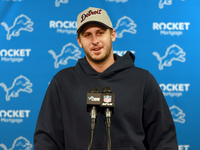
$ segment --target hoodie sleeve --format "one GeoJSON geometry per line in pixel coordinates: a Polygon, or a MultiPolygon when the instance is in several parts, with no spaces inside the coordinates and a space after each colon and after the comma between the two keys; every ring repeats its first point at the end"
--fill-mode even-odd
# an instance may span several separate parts
{"type": "Polygon", "coordinates": [[[178,146],[177,142],[176,133],[174,122],[172,117],[168,106],[160,88],[157,82],[153,76],[149,73],[148,73],[146,81],[145,89],[144,94],[144,98],[143,119],[143,124],[145,132],[145,140],[144,142],[147,148],[147,150],[178,150],[178,146]]]}
{"type": "Polygon", "coordinates": [[[61,108],[59,100],[58,86],[56,84],[55,79],[53,79],[50,84],[45,95],[40,111],[38,118],[34,136],[34,150],[64,150],[64,137],[61,108]]]}

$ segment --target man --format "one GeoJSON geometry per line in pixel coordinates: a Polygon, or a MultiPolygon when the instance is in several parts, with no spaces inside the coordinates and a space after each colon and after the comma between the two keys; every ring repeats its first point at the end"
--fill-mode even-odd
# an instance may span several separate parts
{"type": "MultiPolygon", "coordinates": [[[[57,73],[53,78],[47,90],[39,115],[34,137],[34,150],[86,150],[90,139],[90,132],[91,128],[90,121],[90,116],[86,109],[86,97],[91,88],[96,87],[102,90],[105,86],[109,86],[115,95],[115,111],[111,118],[111,128],[112,150],[178,150],[176,135],[175,126],[168,107],[159,85],[151,74],[147,71],[134,66],[134,61],[135,57],[132,53],[128,52],[122,57],[113,54],[112,42],[115,42],[116,34],[113,29],[112,24],[105,10],[102,9],[89,7],[78,15],[77,20],[77,40],[80,47],[84,49],[85,53],[85,57],[78,60],[76,66],[64,69],[57,73]]],[[[92,146],[92,149],[97,149],[102,150],[107,148],[107,142],[106,129],[103,114],[98,113],[92,146]]]]}

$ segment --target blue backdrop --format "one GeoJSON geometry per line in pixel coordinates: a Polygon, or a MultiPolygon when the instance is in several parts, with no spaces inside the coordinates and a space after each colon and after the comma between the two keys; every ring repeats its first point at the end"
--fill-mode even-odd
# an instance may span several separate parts
{"type": "Polygon", "coordinates": [[[199,146],[200,122],[199,116],[200,94],[199,86],[200,82],[199,78],[200,74],[199,60],[200,52],[200,0],[142,0],[138,1],[128,0],[44,0],[0,0],[0,149],[7,150],[21,147],[20,143],[26,143],[26,149],[33,149],[33,135],[38,115],[43,98],[49,83],[54,75],[61,69],[75,65],[78,59],[84,56],[84,52],[78,45],[76,38],[76,20],[77,14],[90,6],[102,8],[107,10],[117,34],[117,38],[114,43],[114,52],[122,56],[126,51],[130,51],[134,53],[136,57],[136,66],[149,70],[156,78],[165,96],[173,117],[176,126],[179,146],[179,150],[197,150],[199,146]]]}

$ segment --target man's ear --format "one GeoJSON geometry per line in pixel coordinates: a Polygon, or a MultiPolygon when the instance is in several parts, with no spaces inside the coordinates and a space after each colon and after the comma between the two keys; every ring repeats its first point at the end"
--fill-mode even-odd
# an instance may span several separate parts
{"type": "Polygon", "coordinates": [[[82,48],[82,46],[81,41],[79,36],[77,36],[77,41],[80,47],[82,48]]]}
{"type": "Polygon", "coordinates": [[[116,31],[113,29],[111,33],[111,37],[113,43],[114,42],[116,38],[116,31]]]}

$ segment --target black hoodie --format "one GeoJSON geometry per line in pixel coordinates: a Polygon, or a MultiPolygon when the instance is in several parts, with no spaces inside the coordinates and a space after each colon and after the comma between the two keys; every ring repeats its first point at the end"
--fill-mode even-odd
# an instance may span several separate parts
{"type": "MultiPolygon", "coordinates": [[[[135,57],[132,53],[128,52],[122,57],[114,55],[116,62],[102,73],[96,72],[89,64],[85,57],[79,60],[76,66],[64,69],[57,73],[52,80],[47,90],[39,115],[34,137],[34,150],[86,150],[90,139],[91,125],[90,115],[86,110],[86,102],[87,94],[92,87],[97,87],[101,90],[106,86],[110,87],[115,95],[115,111],[111,118],[111,132],[112,150],[178,150],[175,127],[174,123],[167,104],[160,88],[153,76],[148,71],[135,67],[134,64],[135,57]]],[[[92,147],[92,150],[107,150],[107,139],[104,115],[99,113],[97,118],[92,147]]]]}

